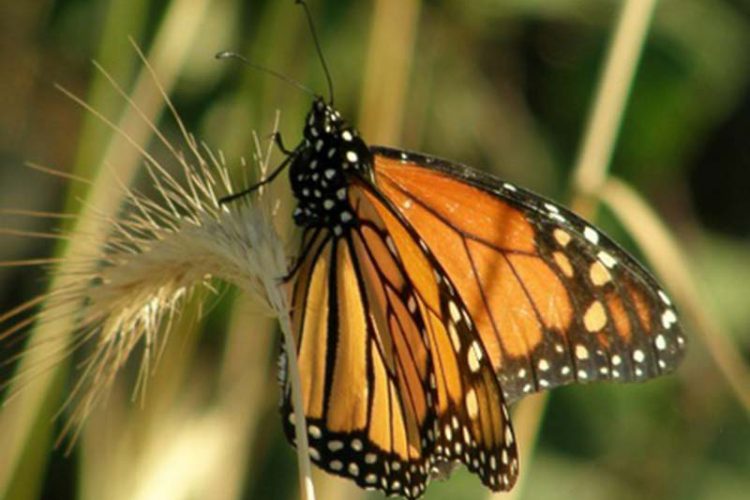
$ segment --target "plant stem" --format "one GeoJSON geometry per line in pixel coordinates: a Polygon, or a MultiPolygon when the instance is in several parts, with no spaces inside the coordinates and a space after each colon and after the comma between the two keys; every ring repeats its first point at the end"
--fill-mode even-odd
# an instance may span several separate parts
{"type": "MultiPolygon", "coordinates": [[[[657,0],[627,0],[621,10],[608,52],[604,68],[601,74],[574,170],[571,189],[573,195],[572,206],[582,215],[589,218],[595,216],[596,203],[589,201],[606,180],[610,161],[640,57],[657,0]]],[[[520,417],[518,428],[519,442],[527,457],[532,456],[535,440],[542,423],[548,397],[546,392],[536,397],[523,400],[513,414],[520,417]]],[[[521,475],[515,488],[508,494],[503,496],[503,500],[512,500],[521,496],[531,460],[526,458],[527,467],[521,469],[521,475]]]]}

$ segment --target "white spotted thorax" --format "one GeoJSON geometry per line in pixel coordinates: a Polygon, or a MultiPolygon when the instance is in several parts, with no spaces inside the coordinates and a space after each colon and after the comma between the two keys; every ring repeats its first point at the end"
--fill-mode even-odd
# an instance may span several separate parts
{"type": "Polygon", "coordinates": [[[296,224],[303,227],[326,227],[336,236],[340,236],[356,223],[347,195],[348,176],[355,175],[369,177],[372,172],[373,155],[355,129],[342,120],[338,112],[321,98],[316,98],[306,120],[303,143],[297,150],[289,171],[292,190],[298,201],[298,206],[294,212],[294,219],[296,224]]]}

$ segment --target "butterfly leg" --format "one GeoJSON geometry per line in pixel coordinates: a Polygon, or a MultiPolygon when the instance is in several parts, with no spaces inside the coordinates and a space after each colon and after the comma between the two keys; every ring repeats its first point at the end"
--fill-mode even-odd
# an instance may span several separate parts
{"type": "Polygon", "coordinates": [[[262,186],[271,182],[285,169],[294,157],[294,155],[289,155],[273,172],[264,179],[239,192],[228,195],[219,199],[219,203],[223,205],[252,193],[262,186]]]}
{"type": "MultiPolygon", "coordinates": [[[[306,255],[311,251],[315,243],[320,230],[318,228],[314,234],[305,244],[299,256],[295,259],[294,263],[284,276],[281,276],[279,279],[282,284],[287,284],[292,280],[301,267],[305,260],[306,255]]],[[[325,245],[330,236],[327,236],[321,245],[325,245]]]]}
{"type": "Polygon", "coordinates": [[[277,131],[272,134],[273,140],[281,152],[287,156],[291,156],[291,155],[295,154],[295,150],[290,150],[284,145],[281,133],[277,131]]]}
{"type": "Polygon", "coordinates": [[[294,277],[299,270],[304,260],[304,259],[300,258],[296,258],[294,263],[291,267],[286,274],[278,278],[281,284],[286,284],[290,282],[294,277]]]}

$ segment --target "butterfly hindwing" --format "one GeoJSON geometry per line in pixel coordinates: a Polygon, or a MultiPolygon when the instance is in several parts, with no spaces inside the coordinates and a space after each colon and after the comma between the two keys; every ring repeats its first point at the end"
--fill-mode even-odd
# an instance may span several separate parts
{"type": "MultiPolygon", "coordinates": [[[[433,415],[427,405],[429,358],[426,347],[420,347],[420,317],[407,313],[406,297],[410,295],[408,284],[385,249],[385,242],[365,228],[346,238],[326,238],[317,252],[313,244],[299,270],[309,281],[297,280],[293,294],[292,321],[298,344],[298,359],[303,376],[302,385],[311,457],[316,464],[332,473],[351,478],[361,486],[412,497],[418,496],[424,491],[429,470],[426,429],[431,428],[433,415]]],[[[294,440],[293,413],[288,384],[286,380],[282,404],[287,438],[294,440]]]]}

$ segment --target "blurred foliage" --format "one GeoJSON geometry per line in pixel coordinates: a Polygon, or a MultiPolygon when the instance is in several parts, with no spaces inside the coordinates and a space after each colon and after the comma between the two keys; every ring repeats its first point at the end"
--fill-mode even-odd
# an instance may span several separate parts
{"type": "MultiPolygon", "coordinates": [[[[419,4],[414,47],[406,91],[400,147],[421,150],[482,168],[556,199],[566,198],[568,179],[620,1],[609,0],[431,0],[419,4]]],[[[613,172],[633,184],[657,207],[690,256],[707,305],[747,360],[750,356],[750,140],[750,7],[745,0],[664,0],[658,5],[612,163],[613,172]]],[[[113,492],[137,490],[130,485],[161,477],[188,483],[189,477],[157,476],[160,455],[146,452],[169,444],[169,432],[209,414],[221,386],[241,391],[233,374],[251,359],[258,367],[255,377],[242,382],[252,389],[251,417],[223,430],[238,438],[238,462],[214,465],[201,487],[182,497],[168,482],[160,486],[161,498],[296,498],[296,462],[290,447],[284,441],[275,407],[277,392],[272,362],[279,344],[267,320],[233,311],[233,294],[223,294],[202,323],[206,331],[198,339],[172,338],[169,355],[157,371],[144,409],[128,402],[132,380],[124,379],[71,456],[52,450],[49,422],[42,420],[27,454],[50,458],[23,462],[13,492],[19,498],[121,498],[113,492]],[[114,445],[127,435],[128,454],[114,445]],[[163,381],[163,373],[179,373],[181,378],[163,381]],[[169,363],[181,363],[182,369],[170,372],[169,363]]],[[[741,499],[750,492],[750,428],[747,415],[729,393],[701,343],[693,341],[687,361],[675,376],[636,386],[606,385],[563,388],[552,395],[533,460],[522,449],[522,466],[531,470],[523,498],[628,499],[632,498],[741,499]]],[[[94,57],[127,89],[142,66],[127,40],[129,35],[147,50],[176,1],[126,1],[38,0],[34,2],[2,2],[0,18],[0,208],[73,211],[76,203],[65,182],[21,167],[25,160],[93,176],[110,132],[51,86],[57,81],[109,116],[118,116],[125,104],[89,63],[94,57]]],[[[213,60],[215,52],[231,48],[322,93],[326,85],[301,11],[289,0],[216,0],[211,2],[173,95],[178,110],[193,132],[233,162],[252,153],[251,132],[270,133],[277,110],[281,110],[281,131],[288,145],[297,141],[310,97],[271,77],[234,62],[213,60]]],[[[336,103],[346,117],[358,124],[373,14],[381,1],[310,1],[335,84],[336,103]]],[[[0,268],[0,302],[3,312],[45,289],[44,274],[38,269],[0,268]]],[[[459,470],[449,482],[432,484],[427,499],[482,498],[487,494],[469,474],[459,470]]],[[[47,241],[3,236],[1,260],[49,255],[54,250],[47,241]]],[[[319,480],[320,498],[350,498],[359,491],[335,479],[319,480]]],[[[51,229],[47,222],[3,215],[0,226],[37,231],[51,229]]],[[[606,216],[599,221],[617,240],[633,244],[614,219],[606,216]]],[[[287,210],[291,204],[285,181],[273,186],[287,210]]],[[[179,136],[173,122],[159,124],[170,139],[179,136]]],[[[390,78],[386,64],[371,76],[383,81],[390,78]]]]}

